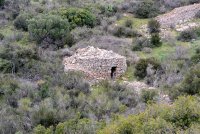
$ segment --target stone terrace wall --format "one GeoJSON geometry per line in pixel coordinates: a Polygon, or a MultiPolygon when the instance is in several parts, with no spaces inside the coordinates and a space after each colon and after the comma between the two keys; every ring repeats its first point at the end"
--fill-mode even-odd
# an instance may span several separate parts
{"type": "Polygon", "coordinates": [[[168,28],[172,26],[174,26],[178,24],[181,24],[190,20],[194,18],[196,14],[200,9],[200,4],[194,4],[192,5],[180,7],[175,9],[170,12],[163,15],[161,15],[157,17],[156,16],[156,20],[158,20],[163,28],[168,28]]]}

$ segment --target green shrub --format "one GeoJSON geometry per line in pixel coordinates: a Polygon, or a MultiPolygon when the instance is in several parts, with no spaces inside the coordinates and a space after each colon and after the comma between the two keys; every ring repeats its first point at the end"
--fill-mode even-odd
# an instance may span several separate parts
{"type": "Polygon", "coordinates": [[[96,19],[94,15],[89,11],[85,9],[77,8],[69,8],[67,9],[61,9],[59,12],[59,13],[63,18],[68,20],[70,24],[71,29],[72,29],[78,26],[81,27],[85,25],[89,27],[94,27],[96,19]]]}
{"type": "Polygon", "coordinates": [[[152,34],[151,37],[151,47],[150,45],[151,48],[160,47],[162,44],[161,39],[158,33],[154,33],[156,34],[152,34]]]}
{"type": "Polygon", "coordinates": [[[150,102],[148,103],[150,103],[155,101],[155,97],[159,94],[158,93],[156,90],[150,89],[143,89],[141,93],[141,97],[143,102],[146,103],[150,102]]]}
{"type": "Polygon", "coordinates": [[[39,43],[41,43],[44,41],[45,41],[51,45],[52,43],[55,48],[62,48],[66,42],[66,37],[69,33],[69,24],[67,20],[63,19],[59,16],[53,15],[40,15],[30,20],[28,28],[29,33],[31,38],[39,43]]]}
{"type": "Polygon", "coordinates": [[[190,96],[180,96],[182,97],[178,97],[178,98],[173,105],[173,109],[170,113],[170,115],[168,121],[172,122],[175,126],[176,128],[180,128],[185,130],[186,129],[190,127],[191,127],[191,125],[195,123],[199,124],[200,123],[199,118],[200,120],[200,114],[199,109],[200,111],[199,100],[198,102],[197,98],[190,96]]]}
{"type": "Polygon", "coordinates": [[[3,66],[7,68],[7,66],[9,70],[5,69],[7,70],[6,72],[8,71],[13,73],[17,72],[19,69],[23,69],[23,66],[28,63],[31,62],[32,59],[37,60],[38,60],[38,56],[36,52],[36,49],[33,47],[29,47],[25,48],[20,46],[14,45],[7,45],[3,47],[1,47],[0,56],[3,62],[4,63],[3,66]],[[11,67],[12,65],[12,69],[11,71],[11,67]],[[5,65],[4,65],[5,63],[7,64],[5,65]]]}
{"type": "Polygon", "coordinates": [[[149,31],[151,34],[154,33],[159,33],[160,31],[160,24],[157,20],[153,19],[148,22],[148,27],[149,31]]]}
{"type": "Polygon", "coordinates": [[[109,17],[114,15],[117,11],[117,7],[112,5],[104,5],[100,6],[101,15],[102,14],[103,14],[109,17]]]}
{"type": "Polygon", "coordinates": [[[85,118],[79,119],[80,118],[76,119],[71,119],[62,123],[59,123],[56,127],[55,134],[66,134],[64,133],[72,134],[72,133],[74,134],[79,133],[86,134],[90,134],[95,133],[94,128],[96,124],[96,122],[90,120],[90,119],[85,118]]]}
{"type": "Polygon", "coordinates": [[[138,33],[136,32],[138,31],[133,30],[133,29],[122,26],[118,26],[116,27],[115,27],[113,31],[112,31],[114,36],[121,37],[136,37],[138,33]]]}
{"type": "Polygon", "coordinates": [[[137,17],[142,18],[146,18],[155,17],[159,12],[158,8],[157,8],[152,0],[145,0],[141,2],[137,5],[136,10],[135,12],[137,17]]]}
{"type": "Polygon", "coordinates": [[[39,125],[33,129],[33,134],[52,134],[53,132],[53,127],[45,128],[44,126],[40,125],[39,125]]]}
{"type": "Polygon", "coordinates": [[[5,73],[11,73],[12,72],[13,66],[12,62],[7,60],[3,59],[0,58],[0,72],[5,73]]]}
{"type": "Polygon", "coordinates": [[[0,34],[0,40],[3,40],[4,38],[4,36],[1,32],[0,34]]]}
{"type": "MultiPolygon", "coordinates": [[[[149,105],[145,111],[139,114],[135,115],[131,115],[127,117],[122,116],[108,125],[100,131],[99,130],[98,134],[111,134],[113,133],[120,134],[171,134],[183,132],[191,128],[194,130],[194,126],[199,126],[200,120],[199,122],[200,116],[200,105],[199,101],[197,97],[187,96],[182,96],[184,97],[179,97],[172,105],[158,104],[149,105]]],[[[196,132],[198,133],[199,127],[195,127],[196,132]]],[[[188,134],[191,133],[190,131],[188,134]]]]}
{"type": "Polygon", "coordinates": [[[0,6],[1,8],[4,4],[5,0],[0,0],[0,6]]]}
{"type": "Polygon", "coordinates": [[[186,42],[192,41],[190,40],[195,39],[197,38],[196,32],[193,30],[187,30],[182,32],[181,32],[179,36],[178,35],[178,40],[186,42]]]}
{"type": "Polygon", "coordinates": [[[180,91],[187,94],[192,95],[199,94],[200,92],[200,64],[195,65],[197,66],[192,67],[186,76],[181,85],[181,87],[180,91]]]}
{"type": "Polygon", "coordinates": [[[28,31],[28,22],[32,17],[32,15],[25,13],[23,14],[22,14],[18,16],[17,17],[14,22],[14,24],[15,28],[20,29],[22,29],[24,31],[28,31]]]}
{"type": "Polygon", "coordinates": [[[125,26],[129,28],[132,28],[133,21],[131,19],[127,19],[125,22],[125,26]]]}
{"type": "Polygon", "coordinates": [[[159,64],[156,60],[152,59],[140,59],[136,65],[135,67],[135,71],[134,75],[140,79],[142,79],[146,77],[147,73],[147,68],[150,63],[152,65],[154,70],[162,69],[161,68],[160,62],[159,64]]]}
{"type": "Polygon", "coordinates": [[[140,51],[145,47],[150,47],[151,45],[151,44],[148,38],[144,37],[140,37],[135,40],[133,40],[133,45],[132,50],[135,51],[140,51]]]}
{"type": "Polygon", "coordinates": [[[193,64],[197,64],[200,63],[200,49],[197,49],[195,55],[194,54],[191,58],[191,60],[193,64]]]}

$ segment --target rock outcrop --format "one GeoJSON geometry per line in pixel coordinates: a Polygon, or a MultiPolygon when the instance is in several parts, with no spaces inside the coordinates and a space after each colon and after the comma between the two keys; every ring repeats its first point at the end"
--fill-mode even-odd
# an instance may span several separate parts
{"type": "Polygon", "coordinates": [[[92,82],[104,79],[114,79],[121,76],[124,72],[125,73],[127,67],[126,63],[126,59],[125,57],[113,52],[114,51],[109,51],[102,49],[91,47],[85,47],[87,48],[78,49],[75,54],[70,57],[68,57],[64,58],[63,63],[65,67],[65,71],[79,71],[83,72],[86,76],[87,79],[92,82]]]}

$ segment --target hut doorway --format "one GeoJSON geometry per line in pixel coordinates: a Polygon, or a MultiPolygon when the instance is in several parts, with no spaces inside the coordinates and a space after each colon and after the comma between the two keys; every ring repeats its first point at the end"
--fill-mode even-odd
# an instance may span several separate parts
{"type": "Polygon", "coordinates": [[[116,75],[116,68],[118,67],[112,67],[111,70],[111,79],[115,79],[116,75]]]}

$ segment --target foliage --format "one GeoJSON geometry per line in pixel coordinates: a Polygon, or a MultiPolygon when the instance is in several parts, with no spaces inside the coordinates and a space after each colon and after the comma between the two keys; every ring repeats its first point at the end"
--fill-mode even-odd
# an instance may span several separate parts
{"type": "Polygon", "coordinates": [[[128,28],[123,26],[116,26],[112,32],[114,36],[121,37],[136,37],[138,35],[137,31],[133,30],[132,28],[128,28]]]}
{"type": "Polygon", "coordinates": [[[101,14],[103,14],[109,17],[109,16],[113,16],[117,11],[117,7],[113,5],[101,5],[100,8],[101,14]]]}
{"type": "Polygon", "coordinates": [[[29,33],[31,38],[39,43],[41,43],[44,41],[45,41],[49,44],[53,44],[53,46],[52,47],[57,49],[59,48],[63,48],[66,42],[66,37],[69,33],[69,24],[67,20],[63,19],[59,16],[53,15],[40,15],[30,20],[28,28],[29,33]]]}
{"type": "Polygon", "coordinates": [[[94,15],[89,11],[85,9],[77,8],[70,8],[66,9],[61,9],[60,8],[59,13],[63,18],[68,20],[70,24],[70,28],[73,29],[78,26],[82,27],[83,26],[85,25],[89,27],[94,27],[96,19],[94,15]]]}
{"type": "Polygon", "coordinates": [[[200,65],[198,64],[190,68],[189,72],[186,75],[184,79],[178,86],[174,87],[173,91],[172,89],[171,91],[169,95],[170,95],[171,99],[176,99],[178,96],[183,95],[198,95],[200,92],[199,84],[200,78],[200,70],[199,72],[200,65]]]}
{"type": "Polygon", "coordinates": [[[155,48],[156,47],[160,47],[162,44],[161,39],[158,33],[154,34],[152,34],[151,37],[151,46],[149,47],[155,48]]]}
{"type": "Polygon", "coordinates": [[[146,77],[147,73],[147,68],[149,64],[152,65],[154,70],[162,69],[161,68],[161,66],[159,62],[158,62],[154,59],[140,59],[136,65],[135,67],[135,71],[134,75],[140,79],[144,79],[146,77]]]}
{"type": "Polygon", "coordinates": [[[0,34],[0,40],[3,40],[4,38],[4,36],[1,32],[0,34]]]}
{"type": "Polygon", "coordinates": [[[12,45],[6,45],[5,47],[1,47],[0,55],[1,59],[1,71],[9,73],[13,73],[17,72],[20,68],[29,62],[31,62],[31,59],[35,59],[34,60],[38,59],[38,54],[37,56],[36,49],[34,47],[26,48],[20,47],[22,46],[12,45]]]}
{"type": "Polygon", "coordinates": [[[185,77],[185,78],[182,83],[181,92],[188,93],[186,94],[192,95],[200,93],[200,66],[198,63],[196,66],[192,67],[188,73],[185,77]]]}
{"type": "Polygon", "coordinates": [[[179,36],[178,35],[178,40],[185,41],[183,42],[188,42],[192,40],[192,39],[196,39],[197,37],[196,32],[195,34],[194,30],[187,30],[182,32],[181,32],[179,36]]]}
{"type": "Polygon", "coordinates": [[[133,40],[133,45],[132,50],[135,51],[140,51],[145,47],[150,47],[151,45],[150,41],[146,38],[144,37],[138,37],[140,38],[136,38],[136,40],[133,40]]]}
{"type": "Polygon", "coordinates": [[[0,71],[3,73],[7,73],[12,72],[13,65],[12,64],[10,61],[3,59],[0,58],[0,71]]]}
{"type": "Polygon", "coordinates": [[[32,15],[25,13],[24,14],[20,14],[19,17],[18,15],[14,22],[14,24],[15,28],[20,29],[22,29],[24,31],[28,31],[28,22],[32,17],[32,15]]]}
{"type": "Polygon", "coordinates": [[[1,8],[4,4],[5,0],[0,0],[0,6],[1,8]]]}
{"type": "Polygon", "coordinates": [[[53,132],[52,128],[53,129],[52,127],[48,128],[43,127],[45,126],[39,125],[36,127],[35,127],[33,131],[34,131],[33,134],[52,134],[53,132]]]}
{"type": "Polygon", "coordinates": [[[197,64],[200,63],[200,49],[197,49],[195,54],[191,57],[191,60],[193,64],[197,64]]]}
{"type": "Polygon", "coordinates": [[[154,102],[155,100],[155,98],[158,94],[156,90],[152,89],[143,89],[141,93],[141,97],[143,102],[148,103],[154,102]]]}
{"type": "Polygon", "coordinates": [[[176,133],[182,130],[183,131],[187,131],[187,129],[190,129],[192,124],[199,125],[199,121],[200,115],[199,111],[200,109],[200,103],[199,103],[197,98],[190,96],[186,97],[179,97],[172,106],[158,104],[149,106],[145,111],[145,112],[138,115],[131,115],[127,117],[122,117],[110,124],[100,131],[99,130],[99,134],[107,133],[108,134],[115,133],[119,134],[124,133],[144,133],[155,134],[166,133],[171,134],[176,133]]]}
{"type": "Polygon", "coordinates": [[[146,18],[155,17],[159,12],[158,8],[157,8],[152,0],[144,0],[146,1],[142,1],[137,5],[135,13],[136,13],[137,17],[142,18],[146,18]]]}
{"type": "Polygon", "coordinates": [[[153,19],[148,22],[148,27],[150,34],[155,33],[159,33],[160,31],[160,24],[157,20],[153,19]]]}
{"type": "Polygon", "coordinates": [[[125,22],[125,26],[131,28],[132,28],[133,21],[131,19],[127,19],[125,22]]]}

